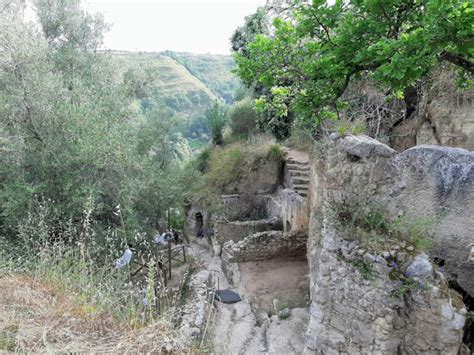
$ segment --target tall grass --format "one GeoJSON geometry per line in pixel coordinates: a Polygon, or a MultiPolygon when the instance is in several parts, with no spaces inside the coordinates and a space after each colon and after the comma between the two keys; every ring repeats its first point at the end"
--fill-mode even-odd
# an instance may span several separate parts
{"type": "Polygon", "coordinates": [[[115,261],[127,246],[127,239],[122,229],[109,228],[103,231],[93,223],[91,206],[85,210],[81,223],[64,222],[61,226],[61,234],[57,233],[58,226],[50,222],[50,206],[43,204],[38,206],[37,213],[26,218],[19,229],[17,241],[2,240],[0,255],[0,276],[13,273],[25,274],[54,286],[58,292],[66,292],[73,295],[84,315],[97,316],[104,314],[110,315],[122,326],[134,328],[143,326],[160,317],[172,317],[179,302],[173,302],[172,297],[160,278],[156,277],[151,246],[143,234],[137,233],[134,237],[134,245],[146,259],[151,261],[148,277],[130,277],[134,265],[129,265],[122,269],[115,269],[115,261]],[[160,312],[156,311],[155,303],[153,298],[161,298],[160,312]],[[144,298],[152,298],[145,306],[144,298]],[[142,293],[144,289],[148,290],[146,294],[142,293]]]}

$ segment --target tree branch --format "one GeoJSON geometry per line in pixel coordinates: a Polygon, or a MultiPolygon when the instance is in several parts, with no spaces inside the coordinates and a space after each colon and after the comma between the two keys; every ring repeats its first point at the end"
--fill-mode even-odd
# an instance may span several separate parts
{"type": "Polygon", "coordinates": [[[465,58],[460,55],[452,53],[446,52],[446,51],[442,53],[439,55],[440,59],[445,60],[454,64],[461,67],[472,74],[474,74],[474,63],[470,60],[465,58]]]}

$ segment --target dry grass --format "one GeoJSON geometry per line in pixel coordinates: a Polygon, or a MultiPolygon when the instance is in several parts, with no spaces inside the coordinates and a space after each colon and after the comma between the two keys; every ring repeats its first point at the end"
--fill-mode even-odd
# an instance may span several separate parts
{"type": "Polygon", "coordinates": [[[52,352],[100,352],[176,352],[185,351],[176,342],[177,336],[171,323],[171,317],[164,316],[148,326],[137,329],[133,329],[115,321],[112,315],[96,312],[92,306],[78,303],[74,295],[62,292],[56,285],[37,280],[26,276],[11,275],[0,278],[0,352],[7,351],[35,353],[52,352]]]}

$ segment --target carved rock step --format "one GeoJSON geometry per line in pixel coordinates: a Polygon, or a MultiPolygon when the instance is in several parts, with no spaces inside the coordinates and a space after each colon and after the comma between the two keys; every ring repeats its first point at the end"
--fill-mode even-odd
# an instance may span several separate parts
{"type": "Polygon", "coordinates": [[[287,168],[291,171],[291,170],[298,171],[309,171],[309,165],[305,165],[291,164],[286,164],[287,168]]]}
{"type": "Polygon", "coordinates": [[[296,193],[305,198],[307,198],[308,194],[308,191],[295,191],[296,193]]]}
{"type": "Polygon", "coordinates": [[[290,177],[302,177],[309,178],[309,171],[301,171],[289,170],[289,173],[290,177]]]}
{"type": "Polygon", "coordinates": [[[297,160],[292,158],[288,158],[287,160],[286,158],[286,162],[289,164],[296,164],[305,165],[309,165],[309,161],[307,160],[297,160]]]}
{"type": "Polygon", "coordinates": [[[291,180],[294,186],[295,185],[306,185],[308,186],[310,181],[308,176],[293,176],[292,175],[291,180]]]}
{"type": "Polygon", "coordinates": [[[293,189],[298,192],[299,191],[307,191],[309,190],[309,186],[304,184],[295,184],[294,186],[293,184],[293,189]]]}

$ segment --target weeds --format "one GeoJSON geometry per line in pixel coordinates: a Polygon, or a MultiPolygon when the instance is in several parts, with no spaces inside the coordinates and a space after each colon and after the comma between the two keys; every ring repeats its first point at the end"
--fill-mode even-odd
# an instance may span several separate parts
{"type": "MultiPolygon", "coordinates": [[[[47,204],[39,205],[37,214],[28,216],[23,222],[19,231],[17,241],[9,241],[3,238],[0,253],[0,281],[4,283],[21,277],[25,280],[13,287],[24,287],[30,283],[34,289],[38,285],[48,285],[48,293],[45,297],[48,307],[38,310],[38,317],[42,320],[55,315],[41,312],[57,312],[50,304],[52,298],[47,295],[52,294],[61,299],[67,297],[73,306],[72,314],[76,317],[87,319],[92,327],[109,327],[103,331],[127,329],[133,329],[146,331],[160,325],[158,340],[168,336],[173,337],[175,315],[181,312],[181,292],[176,299],[171,297],[171,293],[157,277],[156,270],[153,263],[149,265],[147,278],[131,278],[131,266],[116,270],[113,263],[127,244],[127,236],[123,230],[109,229],[101,233],[99,228],[96,229],[92,211],[92,205],[86,206],[83,220],[79,223],[71,223],[61,226],[61,234],[55,234],[52,225],[49,221],[50,212],[47,204]],[[102,324],[102,319],[108,319],[107,323],[102,324]]],[[[135,247],[146,257],[151,255],[150,243],[143,234],[137,233],[133,239],[135,247]]],[[[10,335],[0,333],[0,347],[9,350],[13,345],[9,343],[10,335]]],[[[165,342],[171,341],[177,347],[176,339],[167,338],[165,342]]],[[[15,312],[12,318],[24,317],[15,312]]],[[[3,297],[8,301],[12,297],[8,295],[3,297]]],[[[31,348],[21,348],[24,350],[35,351],[31,348]]],[[[14,292],[7,287],[3,291],[14,292]]],[[[84,349],[82,345],[72,349],[84,349]]],[[[30,306],[19,305],[20,309],[30,306]]],[[[33,331],[43,331],[44,327],[33,331]]],[[[129,335],[121,335],[125,340],[129,335]]],[[[109,347],[103,351],[113,351],[109,347]]],[[[30,337],[35,340],[36,333],[30,337]]],[[[134,253],[133,261],[138,254],[134,253]]],[[[160,347],[154,351],[161,351],[160,347]]]]}
{"type": "Polygon", "coordinates": [[[235,143],[225,147],[213,149],[209,161],[208,169],[204,177],[205,185],[199,187],[199,190],[213,190],[217,194],[223,191],[229,185],[252,172],[264,161],[281,161],[284,155],[283,151],[279,145],[268,142],[262,143],[258,142],[259,138],[257,135],[254,142],[246,144],[239,143],[235,143]]]}
{"type": "Polygon", "coordinates": [[[226,149],[217,149],[213,152],[210,163],[208,172],[206,175],[207,185],[209,185],[221,189],[239,178],[242,174],[242,169],[245,159],[245,154],[243,150],[237,147],[236,148],[226,149]]]}
{"type": "Polygon", "coordinates": [[[415,252],[427,251],[431,246],[431,239],[429,231],[432,221],[421,219],[409,219],[405,217],[401,217],[391,222],[386,216],[383,210],[378,206],[361,202],[356,200],[346,200],[341,203],[333,204],[333,210],[335,213],[336,224],[346,236],[349,239],[355,239],[359,241],[362,246],[371,250],[378,251],[403,241],[409,243],[413,246],[415,252]]]}
{"type": "Polygon", "coordinates": [[[402,284],[402,286],[396,289],[392,292],[392,297],[402,298],[406,295],[411,292],[413,292],[421,288],[422,288],[422,286],[419,281],[416,280],[408,277],[403,277],[401,278],[402,284]]]}
{"type": "Polygon", "coordinates": [[[360,135],[366,133],[367,129],[364,123],[358,121],[356,122],[339,122],[336,127],[336,131],[339,135],[340,136],[344,136],[348,134],[360,135]]]}
{"type": "Polygon", "coordinates": [[[371,263],[366,262],[362,260],[353,260],[355,261],[351,261],[351,263],[360,273],[364,279],[371,280],[375,280],[376,276],[376,274],[371,263]]]}
{"type": "Polygon", "coordinates": [[[268,160],[283,161],[284,157],[284,153],[285,154],[280,145],[276,144],[274,144],[270,146],[268,150],[267,157],[268,160]]]}

